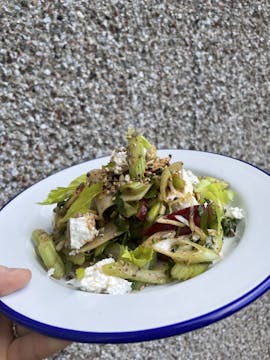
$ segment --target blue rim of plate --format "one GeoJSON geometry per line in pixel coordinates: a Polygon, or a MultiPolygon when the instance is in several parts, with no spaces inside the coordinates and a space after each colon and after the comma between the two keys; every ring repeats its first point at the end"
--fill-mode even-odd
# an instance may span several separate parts
{"type": "MultiPolygon", "coordinates": [[[[221,307],[210,312],[186,321],[156,328],[125,332],[89,332],[60,328],[37,321],[23,315],[15,311],[0,300],[0,312],[12,320],[28,328],[48,336],[54,337],[77,342],[94,343],[127,343],[147,341],[178,335],[203,327],[227,317],[240,310],[254,301],[265,293],[270,289],[270,275],[254,288],[237,299],[221,307]]],[[[256,166],[245,161],[225,155],[217,154],[212,152],[187,150],[193,152],[203,152],[230,158],[244,163],[259,170],[269,176],[270,174],[256,166]]],[[[10,202],[20,194],[44,179],[42,179],[17,194],[4,205],[1,210],[10,202]]],[[[51,174],[49,177],[55,175],[51,174]]]]}

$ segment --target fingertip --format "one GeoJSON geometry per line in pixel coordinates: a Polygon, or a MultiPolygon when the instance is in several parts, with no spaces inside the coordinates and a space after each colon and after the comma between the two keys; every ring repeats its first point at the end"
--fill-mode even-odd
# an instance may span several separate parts
{"type": "Polygon", "coordinates": [[[25,279],[28,283],[30,281],[32,277],[32,273],[30,269],[22,268],[23,269],[18,269],[22,271],[22,277],[23,275],[25,279]]]}
{"type": "Polygon", "coordinates": [[[29,269],[9,268],[1,266],[0,269],[0,296],[8,295],[8,294],[16,291],[22,288],[27,285],[30,280],[32,276],[32,274],[30,270],[29,269]]]}

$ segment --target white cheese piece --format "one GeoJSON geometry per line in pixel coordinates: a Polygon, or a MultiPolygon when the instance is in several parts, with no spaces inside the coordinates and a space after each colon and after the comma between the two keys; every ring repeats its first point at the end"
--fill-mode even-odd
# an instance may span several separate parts
{"type": "Polygon", "coordinates": [[[119,149],[113,150],[111,158],[111,161],[115,163],[114,168],[114,173],[119,175],[123,173],[123,171],[127,169],[128,168],[127,155],[125,148],[121,148],[119,149]]]}
{"type": "Polygon", "coordinates": [[[225,215],[230,218],[236,219],[240,219],[239,220],[244,218],[244,210],[242,208],[236,207],[227,207],[225,211],[225,215]]]}
{"type": "Polygon", "coordinates": [[[184,194],[188,194],[189,193],[193,194],[194,189],[193,188],[193,184],[195,184],[199,183],[199,180],[197,176],[190,170],[182,169],[182,177],[185,182],[185,184],[183,192],[184,194]]]}
{"type": "Polygon", "coordinates": [[[109,258],[97,262],[95,265],[86,268],[84,276],[79,282],[79,288],[85,291],[93,292],[98,293],[105,293],[115,295],[121,295],[130,292],[132,283],[124,279],[113,276],[109,276],[105,274],[103,274],[101,270],[102,266],[106,264],[113,263],[115,259],[109,258]]]}
{"type": "Polygon", "coordinates": [[[70,245],[71,249],[79,250],[82,246],[91,241],[98,235],[98,231],[95,227],[95,215],[90,213],[89,213],[77,218],[70,218],[69,221],[69,225],[70,245]]]}

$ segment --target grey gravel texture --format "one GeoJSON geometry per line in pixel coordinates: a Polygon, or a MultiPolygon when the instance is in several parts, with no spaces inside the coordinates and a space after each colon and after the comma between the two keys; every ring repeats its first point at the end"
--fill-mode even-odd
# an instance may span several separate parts
{"type": "MultiPolygon", "coordinates": [[[[164,0],[48,1],[32,0],[10,1],[0,0],[0,157],[1,161],[0,172],[1,187],[0,200],[2,205],[20,191],[40,179],[73,164],[109,153],[112,148],[123,143],[126,131],[130,124],[142,130],[160,148],[180,148],[212,151],[243,159],[269,172],[270,140],[270,1],[202,1],[164,0]]],[[[270,360],[270,301],[269,292],[249,306],[230,317],[202,329],[180,336],[138,344],[106,345],[74,344],[50,359],[229,359],[270,360]]]]}

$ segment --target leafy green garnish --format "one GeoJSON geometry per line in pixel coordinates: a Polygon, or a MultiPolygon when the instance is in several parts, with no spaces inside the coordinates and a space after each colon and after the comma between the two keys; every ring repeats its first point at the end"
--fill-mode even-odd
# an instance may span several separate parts
{"type": "Polygon", "coordinates": [[[141,245],[134,250],[129,251],[127,246],[121,256],[122,260],[128,261],[141,268],[147,268],[153,259],[154,253],[154,252],[151,248],[147,248],[141,245]]]}
{"type": "Polygon", "coordinates": [[[47,197],[44,201],[38,203],[38,204],[43,205],[48,205],[61,202],[72,196],[74,192],[80,184],[85,182],[86,180],[86,174],[83,174],[78,177],[71,182],[67,187],[59,187],[55,189],[51,190],[47,197]]]}
{"type": "Polygon", "coordinates": [[[80,193],[78,197],[70,207],[67,212],[65,216],[59,221],[64,222],[65,222],[70,218],[74,217],[77,213],[84,214],[88,212],[91,204],[96,195],[97,195],[102,191],[103,187],[103,186],[102,182],[100,182],[89,186],[85,187],[83,191],[80,193]]]}
{"type": "Polygon", "coordinates": [[[222,244],[223,231],[222,226],[222,220],[224,216],[224,206],[232,200],[234,196],[234,192],[228,189],[229,184],[224,181],[209,177],[206,177],[201,179],[199,183],[195,187],[195,192],[200,194],[201,198],[209,200],[213,203],[213,208],[216,215],[217,221],[216,250],[220,251],[222,244]]]}

